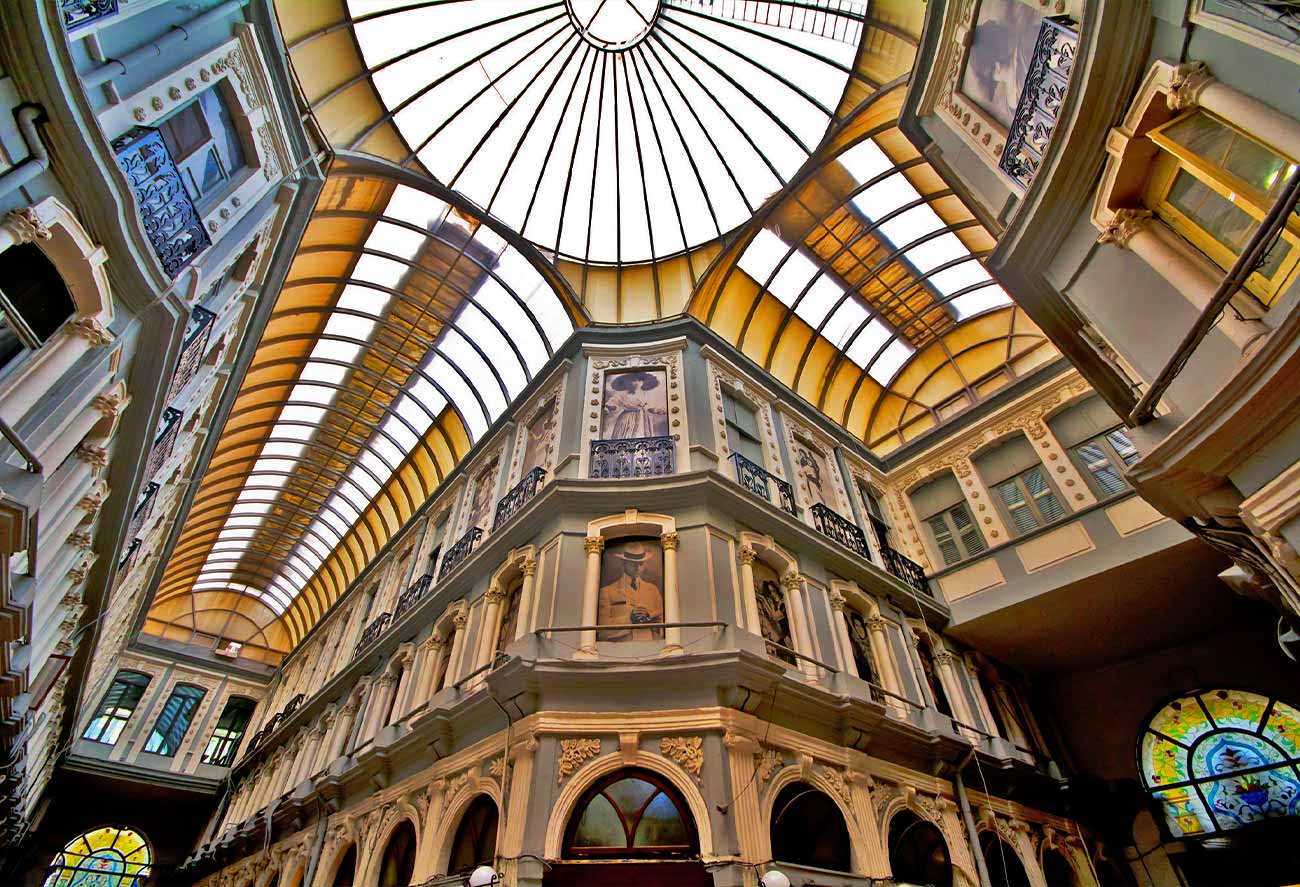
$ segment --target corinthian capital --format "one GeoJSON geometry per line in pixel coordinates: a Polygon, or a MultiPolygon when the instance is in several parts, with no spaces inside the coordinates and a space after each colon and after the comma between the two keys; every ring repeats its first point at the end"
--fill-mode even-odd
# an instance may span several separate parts
{"type": "Polygon", "coordinates": [[[105,467],[108,463],[108,451],[104,448],[93,444],[82,443],[77,446],[74,452],[78,460],[89,465],[93,468],[100,469],[105,467]]]}
{"type": "Polygon", "coordinates": [[[1181,63],[1175,67],[1167,98],[1167,105],[1170,110],[1179,111],[1198,106],[1201,92],[1215,79],[1209,72],[1205,64],[1199,61],[1181,63]]]}
{"type": "Polygon", "coordinates": [[[122,396],[115,393],[97,395],[92,401],[92,406],[99,412],[106,417],[114,417],[119,413],[125,402],[125,400],[122,396]]]}
{"type": "Polygon", "coordinates": [[[1126,248],[1131,238],[1151,224],[1153,217],[1151,210],[1125,208],[1116,211],[1098,238],[1098,243],[1112,243],[1121,248],[1126,248]]]}
{"type": "Polygon", "coordinates": [[[604,548],[604,538],[601,536],[586,537],[584,543],[584,549],[587,555],[600,554],[604,548]]]}
{"type": "Polygon", "coordinates": [[[40,219],[32,206],[10,211],[0,220],[0,228],[8,232],[13,238],[16,244],[29,243],[37,239],[50,239],[52,235],[50,231],[40,219]]]}
{"type": "Polygon", "coordinates": [[[746,545],[739,548],[739,558],[742,565],[752,565],[756,558],[756,551],[751,547],[746,545]]]}
{"type": "Polygon", "coordinates": [[[114,339],[111,333],[95,317],[82,317],[72,322],[71,325],[75,333],[87,341],[92,348],[110,344],[114,339]]]}
{"type": "Polygon", "coordinates": [[[672,550],[677,550],[679,543],[679,535],[675,532],[668,532],[661,535],[661,542],[662,546],[665,551],[672,550]]]}

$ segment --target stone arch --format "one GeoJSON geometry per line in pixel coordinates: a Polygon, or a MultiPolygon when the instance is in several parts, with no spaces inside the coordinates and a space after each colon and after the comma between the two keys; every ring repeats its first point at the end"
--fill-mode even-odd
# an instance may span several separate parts
{"type": "Polygon", "coordinates": [[[498,836],[504,824],[504,814],[500,789],[494,780],[477,777],[477,767],[473,767],[465,784],[447,799],[437,830],[433,845],[436,850],[434,871],[445,873],[450,861],[452,845],[462,818],[476,798],[486,795],[494,802],[498,813],[498,836]]]}
{"type": "Polygon", "coordinates": [[[409,822],[415,835],[415,859],[419,859],[421,828],[419,812],[406,799],[399,799],[391,804],[376,830],[376,836],[365,859],[359,860],[357,884],[362,885],[376,884],[381,873],[380,868],[389,842],[400,825],[405,822],[409,822]]]}
{"type": "Polygon", "coordinates": [[[760,859],[772,859],[771,831],[775,802],[782,789],[796,782],[801,782],[812,787],[829,798],[839,811],[849,833],[852,873],[859,874],[870,872],[870,864],[865,849],[876,841],[869,831],[856,817],[849,802],[840,793],[843,787],[833,782],[815,767],[806,762],[788,766],[777,772],[769,782],[761,802],[760,816],[763,827],[760,833],[761,844],[758,850],[760,859]]]}
{"type": "Polygon", "coordinates": [[[942,818],[936,815],[932,815],[921,805],[902,802],[893,805],[881,824],[881,838],[886,857],[889,861],[892,877],[901,878],[895,867],[894,845],[892,839],[892,830],[895,820],[902,816],[910,817],[912,824],[905,826],[909,830],[917,824],[923,824],[935,830],[943,844],[947,860],[950,878],[956,875],[960,870],[954,858],[950,837],[943,825],[942,818]]]}
{"type": "Polygon", "coordinates": [[[709,816],[709,807],[696,784],[677,764],[657,754],[639,749],[632,755],[615,752],[591,760],[574,774],[555,798],[545,834],[543,856],[548,859],[559,859],[562,855],[565,830],[580,799],[597,780],[621,769],[638,768],[649,771],[667,780],[684,800],[693,819],[699,841],[701,858],[707,860],[714,856],[713,836],[709,816]]]}
{"type": "Polygon", "coordinates": [[[307,856],[304,852],[295,851],[286,858],[279,880],[279,887],[303,887],[306,872],[307,856]]]}
{"type": "MultiPolygon", "coordinates": [[[[354,861],[358,874],[361,867],[362,848],[350,832],[335,843],[333,850],[328,856],[322,854],[320,865],[317,875],[317,880],[323,883],[335,883],[338,879],[340,866],[345,860],[351,850],[354,854],[354,861]]],[[[357,885],[358,879],[354,876],[353,883],[357,885]]]]}
{"type": "Polygon", "coordinates": [[[1027,824],[1016,820],[1015,824],[991,815],[991,810],[986,808],[977,824],[977,835],[981,840],[979,846],[973,848],[973,852],[983,853],[983,836],[990,833],[993,839],[1001,842],[1004,848],[1008,849],[1024,871],[1031,887],[1043,887],[1043,878],[1037,855],[1029,838],[1027,824]]]}

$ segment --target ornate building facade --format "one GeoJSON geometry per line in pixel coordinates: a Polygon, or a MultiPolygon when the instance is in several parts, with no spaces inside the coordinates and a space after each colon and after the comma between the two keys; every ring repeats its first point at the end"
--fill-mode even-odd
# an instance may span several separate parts
{"type": "Polygon", "coordinates": [[[24,0],[0,20],[0,204],[0,463],[3,871],[15,884],[394,887],[411,884],[1074,887],[1292,883],[1300,866],[1300,691],[1295,680],[1300,572],[1291,363],[1300,275],[1298,17],[1286,4],[1004,0],[526,0],[226,0],[24,0]]]}

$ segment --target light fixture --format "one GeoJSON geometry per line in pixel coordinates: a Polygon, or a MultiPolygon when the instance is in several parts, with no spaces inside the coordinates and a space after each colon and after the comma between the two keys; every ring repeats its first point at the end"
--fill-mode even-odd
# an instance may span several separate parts
{"type": "Polygon", "coordinates": [[[775,869],[771,869],[759,878],[759,887],[790,887],[791,881],[785,874],[780,871],[775,869]]]}
{"type": "Polygon", "coordinates": [[[473,870],[469,877],[468,883],[468,887],[491,887],[502,883],[502,876],[491,867],[487,865],[482,865],[473,870]]]}

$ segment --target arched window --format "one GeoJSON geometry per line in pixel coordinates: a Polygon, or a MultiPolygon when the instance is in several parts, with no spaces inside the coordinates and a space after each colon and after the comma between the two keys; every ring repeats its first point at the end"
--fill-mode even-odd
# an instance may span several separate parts
{"type": "Polygon", "coordinates": [[[922,819],[909,810],[902,810],[889,821],[888,850],[892,876],[895,881],[931,885],[935,887],[952,887],[952,869],[947,846],[941,832],[935,825],[922,819]]]}
{"type": "Polygon", "coordinates": [[[383,857],[379,882],[380,887],[407,887],[412,881],[416,851],[416,836],[414,828],[408,819],[399,824],[390,837],[383,857]]]}
{"type": "Polygon", "coordinates": [[[75,312],[75,305],[67,286],[53,263],[39,247],[31,243],[24,243],[0,252],[0,368],[25,351],[39,349],[75,312]]]}
{"type": "Polygon", "coordinates": [[[640,858],[688,857],[698,854],[698,842],[693,822],[684,801],[672,786],[656,774],[640,770],[622,770],[601,779],[590,788],[576,807],[567,827],[564,853],[565,857],[640,858]]]}
{"type": "Polygon", "coordinates": [[[70,887],[93,884],[97,887],[140,887],[151,876],[152,852],[144,836],[129,828],[121,826],[106,826],[83,833],[67,843],[52,862],[44,887],[70,887]]]}
{"type": "Polygon", "coordinates": [[[356,844],[351,844],[341,857],[335,868],[334,879],[330,881],[331,887],[352,887],[355,880],[357,857],[356,844]]]}
{"type": "Polygon", "coordinates": [[[849,833],[839,808],[828,796],[807,784],[796,782],[787,786],[778,794],[773,808],[771,824],[772,859],[789,863],[845,872],[852,871],[849,833]]]}
{"type": "Polygon", "coordinates": [[[498,814],[495,802],[488,795],[480,795],[470,805],[464,814],[457,828],[448,864],[448,874],[468,872],[481,865],[492,865],[495,860],[498,814]]]}
{"type": "Polygon", "coordinates": [[[1052,887],[1079,887],[1080,881],[1074,868],[1066,858],[1059,850],[1048,848],[1043,850],[1042,859],[1042,866],[1045,882],[1052,887]]]}
{"type": "Polygon", "coordinates": [[[1022,863],[1014,848],[1002,840],[992,832],[983,832],[980,837],[981,850],[990,878],[990,882],[1001,887],[1030,887],[1030,881],[1022,863]]]}
{"type": "Polygon", "coordinates": [[[1150,718],[1139,744],[1139,769],[1145,787],[1162,804],[1169,829],[1176,836],[1210,834],[1269,819],[1296,815],[1300,810],[1300,710],[1278,700],[1242,690],[1217,689],[1197,691],[1168,702],[1150,718]]]}

